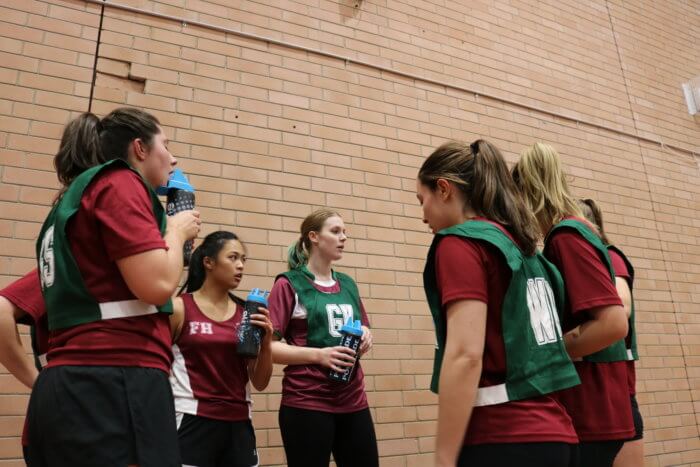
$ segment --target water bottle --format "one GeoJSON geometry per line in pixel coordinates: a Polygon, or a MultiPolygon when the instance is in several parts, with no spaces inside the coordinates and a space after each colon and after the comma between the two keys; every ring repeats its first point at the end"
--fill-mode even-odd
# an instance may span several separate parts
{"type": "MultiPolygon", "coordinates": [[[[340,332],[342,334],[340,345],[351,349],[356,352],[356,356],[359,351],[363,331],[361,327],[361,321],[357,320],[353,322],[352,318],[348,318],[345,324],[341,327],[340,332]]],[[[350,381],[355,367],[357,363],[357,357],[352,366],[344,369],[343,371],[339,372],[331,370],[329,374],[330,379],[338,382],[347,383],[350,381]]]]}
{"type": "MultiPolygon", "coordinates": [[[[170,178],[167,185],[158,189],[158,194],[166,194],[166,215],[171,216],[182,211],[195,209],[195,198],[194,189],[189,183],[187,178],[180,169],[175,169],[170,178]]],[[[183,249],[183,257],[184,265],[188,266],[193,248],[194,240],[189,240],[185,242],[183,249]]]]}
{"type": "Polygon", "coordinates": [[[237,354],[244,357],[253,358],[257,357],[262,339],[264,330],[250,323],[250,315],[258,313],[258,307],[267,307],[267,297],[270,292],[256,288],[250,291],[247,297],[244,307],[244,312],[238,332],[237,354]]]}

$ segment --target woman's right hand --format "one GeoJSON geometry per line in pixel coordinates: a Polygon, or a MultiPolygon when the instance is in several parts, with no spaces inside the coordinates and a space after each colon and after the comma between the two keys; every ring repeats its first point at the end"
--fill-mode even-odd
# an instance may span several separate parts
{"type": "Polygon", "coordinates": [[[175,232],[185,241],[196,238],[199,233],[201,226],[200,211],[192,210],[186,210],[167,217],[167,230],[175,232]]]}
{"type": "Polygon", "coordinates": [[[349,348],[341,346],[336,346],[334,347],[327,347],[319,349],[320,353],[320,358],[318,363],[322,366],[337,372],[341,372],[354,365],[356,352],[349,348]]]}

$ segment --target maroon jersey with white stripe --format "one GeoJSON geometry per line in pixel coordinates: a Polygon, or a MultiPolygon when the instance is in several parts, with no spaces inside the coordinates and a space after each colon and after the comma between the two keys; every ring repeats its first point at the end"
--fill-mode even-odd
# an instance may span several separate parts
{"type": "Polygon", "coordinates": [[[173,345],[174,362],[171,371],[170,379],[173,390],[176,412],[229,421],[242,421],[250,418],[251,404],[247,366],[247,360],[238,356],[236,350],[238,339],[238,332],[244,308],[237,304],[235,313],[230,319],[221,322],[210,319],[199,309],[191,293],[181,295],[184,305],[184,320],[179,338],[173,345]]]}

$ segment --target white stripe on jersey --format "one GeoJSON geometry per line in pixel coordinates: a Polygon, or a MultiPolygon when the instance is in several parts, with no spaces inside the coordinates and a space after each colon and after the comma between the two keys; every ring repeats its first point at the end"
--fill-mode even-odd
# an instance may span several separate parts
{"type": "Polygon", "coordinates": [[[198,400],[194,396],[184,357],[177,344],[173,344],[172,348],[174,359],[171,369],[170,379],[175,405],[175,411],[179,413],[185,413],[193,415],[197,415],[198,400]]]}

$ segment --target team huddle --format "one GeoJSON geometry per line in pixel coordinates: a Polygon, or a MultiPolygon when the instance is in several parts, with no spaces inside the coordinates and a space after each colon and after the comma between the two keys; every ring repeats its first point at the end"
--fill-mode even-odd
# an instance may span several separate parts
{"type": "MultiPolygon", "coordinates": [[[[370,321],[354,279],[332,268],[342,258],[347,238],[342,216],[331,209],[318,209],[303,219],[298,240],[289,248],[286,271],[278,271],[266,305],[247,316],[245,301],[232,293],[242,281],[247,257],[246,243],[233,232],[221,230],[209,233],[192,253],[184,286],[178,290],[184,268],[183,247],[199,235],[204,220],[195,209],[167,216],[155,191],[166,184],[177,162],[168,150],[168,139],[156,117],[136,108],[120,108],[101,119],[87,112],[66,125],[54,163],[61,187],[37,240],[37,268],[0,291],[0,336],[10,336],[0,347],[0,363],[32,390],[22,440],[27,466],[144,466],[258,466],[250,387],[266,390],[275,364],[285,365],[278,421],[289,467],[328,467],[331,456],[339,467],[379,466],[376,435],[364,385],[361,357],[373,347],[370,321]],[[242,324],[246,321],[262,332],[256,357],[240,355],[242,324]],[[29,364],[17,334],[16,323],[31,324],[35,366],[29,364]],[[359,342],[354,348],[341,344],[348,323],[356,323],[359,342]]],[[[438,394],[435,466],[627,467],[641,465],[643,427],[635,397],[636,341],[632,292],[634,270],[627,257],[606,238],[601,211],[593,200],[577,200],[570,194],[556,149],[540,142],[525,150],[511,171],[496,146],[481,139],[469,144],[451,141],[435,149],[417,173],[416,194],[434,238],[427,255],[423,280],[437,340],[431,389],[438,394]]]]}

